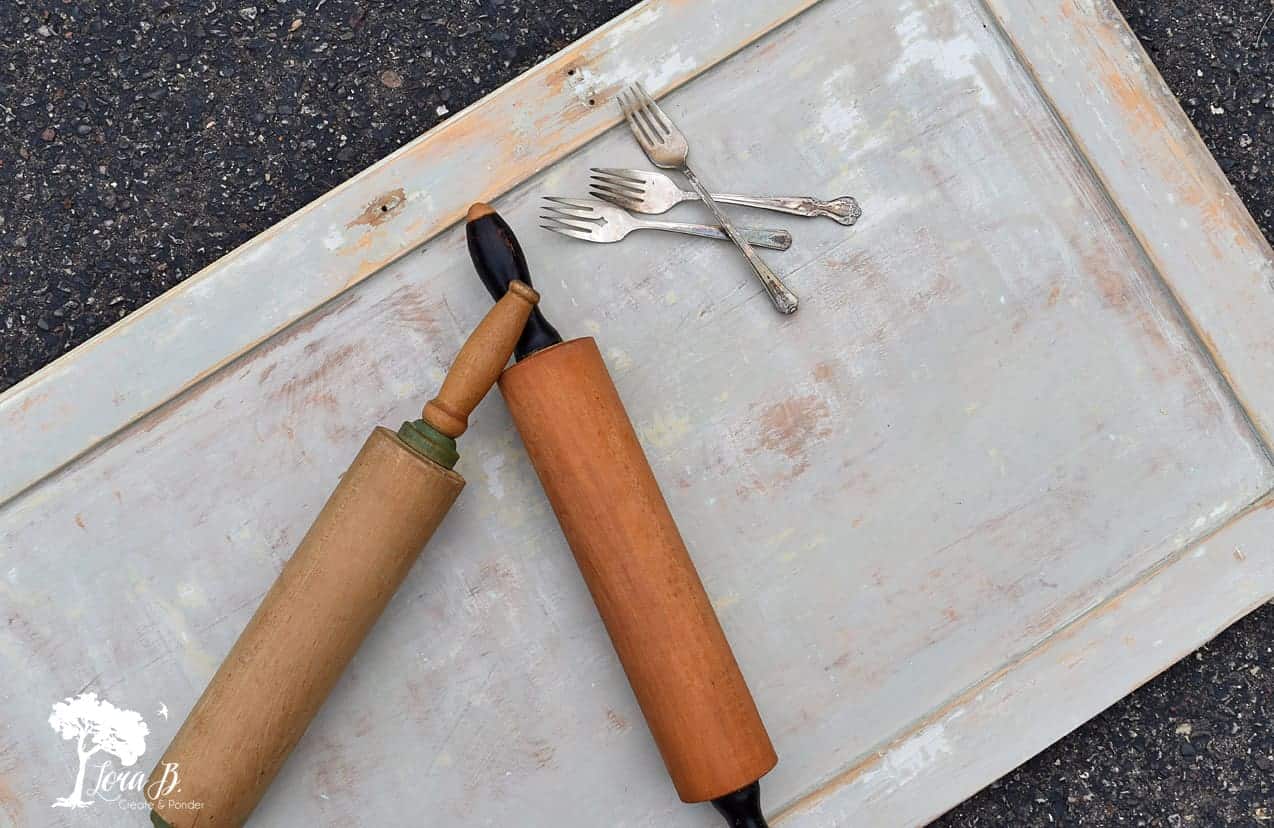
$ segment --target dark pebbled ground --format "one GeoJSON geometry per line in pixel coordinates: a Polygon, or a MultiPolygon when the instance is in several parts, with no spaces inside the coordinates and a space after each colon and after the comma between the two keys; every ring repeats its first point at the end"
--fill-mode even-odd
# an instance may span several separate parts
{"type": "MultiPolygon", "coordinates": [[[[407,0],[391,5],[361,1],[188,0],[2,0],[0,9],[0,390],[11,385],[505,81],[631,5],[631,0],[407,0]]],[[[1274,607],[1266,606],[1039,756],[937,821],[942,826],[1036,825],[1259,826],[1274,820],[1274,607]]],[[[1267,0],[1116,0],[1267,236],[1274,235],[1274,6],[1267,0]]]]}
{"type": "Polygon", "coordinates": [[[386,4],[341,0],[302,3],[273,0],[106,0],[102,2],[0,0],[0,262],[0,389],[8,387],[483,95],[634,3],[623,0],[536,3],[507,0],[432,0],[386,4]]]}
{"type": "Polygon", "coordinates": [[[1027,763],[934,822],[938,826],[1156,826],[1214,828],[1221,826],[1268,826],[1274,819],[1274,650],[1274,606],[1267,605],[1222,633],[1208,644],[1027,763]]]}

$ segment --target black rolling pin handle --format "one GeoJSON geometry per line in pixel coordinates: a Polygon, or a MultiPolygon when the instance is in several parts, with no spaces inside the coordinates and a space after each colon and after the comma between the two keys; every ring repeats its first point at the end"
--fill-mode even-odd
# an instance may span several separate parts
{"type": "MultiPolygon", "coordinates": [[[[466,232],[468,247],[475,269],[493,299],[497,301],[507,293],[510,282],[520,280],[528,285],[532,284],[524,254],[512,230],[502,217],[487,204],[475,203],[470,208],[466,217],[466,232]]],[[[514,351],[515,359],[519,361],[533,353],[561,342],[562,338],[557,331],[546,319],[538,306],[533,309],[514,351]]]]}
{"type": "Polygon", "coordinates": [[[731,828],[769,828],[760,805],[760,785],[757,781],[734,792],[712,800],[712,805],[726,820],[726,824],[731,828]]]}

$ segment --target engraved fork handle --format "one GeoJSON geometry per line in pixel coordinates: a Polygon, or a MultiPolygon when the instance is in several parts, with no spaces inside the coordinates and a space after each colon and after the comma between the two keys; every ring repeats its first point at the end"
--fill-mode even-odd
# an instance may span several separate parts
{"type": "Polygon", "coordinates": [[[742,238],[714,200],[712,196],[700,182],[689,166],[683,163],[681,171],[706,206],[710,209],[725,232],[746,257],[765,289],[776,309],[782,314],[790,314],[796,311],[798,306],[798,298],[759,257],[746,240],[742,238]]]}
{"type": "MultiPolygon", "coordinates": [[[[636,225],[640,229],[654,229],[726,241],[730,241],[730,237],[719,227],[708,225],[678,222],[656,221],[641,221],[636,225]]],[[[792,236],[788,230],[760,228],[739,228],[738,233],[752,245],[760,247],[782,251],[789,249],[792,243],[792,236]]]]}
{"type": "Polygon", "coordinates": [[[845,226],[851,226],[861,217],[862,211],[856,199],[849,196],[844,196],[828,201],[807,197],[756,197],[733,194],[714,194],[714,198],[719,202],[768,210],[808,217],[825,216],[845,226]]]}

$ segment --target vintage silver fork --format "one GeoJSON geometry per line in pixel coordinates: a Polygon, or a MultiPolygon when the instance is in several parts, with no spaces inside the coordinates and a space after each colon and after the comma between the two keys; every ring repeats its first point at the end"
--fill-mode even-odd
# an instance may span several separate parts
{"type": "MultiPolygon", "coordinates": [[[[643,229],[660,230],[729,241],[722,228],[708,225],[645,220],[634,217],[618,206],[594,199],[577,199],[546,196],[542,205],[541,227],[571,237],[588,241],[607,243],[620,241],[633,231],[643,229]]],[[[785,230],[740,228],[738,232],[756,246],[785,251],[792,245],[791,234],[785,230]]]]}
{"type": "Polygon", "coordinates": [[[618,94],[618,102],[632,132],[650,161],[660,168],[679,170],[710,209],[725,232],[747,258],[775,306],[781,313],[790,314],[797,310],[798,298],[760,258],[745,239],[740,235],[687,164],[689,147],[685,137],[646,92],[640,83],[634,83],[618,94]]]}
{"type": "MultiPolygon", "coordinates": [[[[591,194],[632,211],[647,214],[661,214],[684,201],[699,200],[698,194],[680,189],[670,177],[653,171],[612,168],[591,168],[592,176],[591,194]]],[[[807,197],[756,197],[743,195],[714,193],[711,197],[718,202],[774,211],[806,217],[825,216],[845,226],[852,226],[863,214],[856,198],[844,196],[828,201],[807,197]]]]}

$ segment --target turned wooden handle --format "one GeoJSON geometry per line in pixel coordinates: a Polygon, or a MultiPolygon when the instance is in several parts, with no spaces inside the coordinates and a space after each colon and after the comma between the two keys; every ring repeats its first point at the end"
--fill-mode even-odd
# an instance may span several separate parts
{"type": "Polygon", "coordinates": [[[437,396],[426,404],[422,413],[423,418],[441,433],[454,439],[466,430],[469,415],[496,381],[512,353],[533,308],[539,300],[539,294],[525,283],[515,280],[509,284],[508,291],[486,315],[465,342],[453,363],[437,396]]]}

